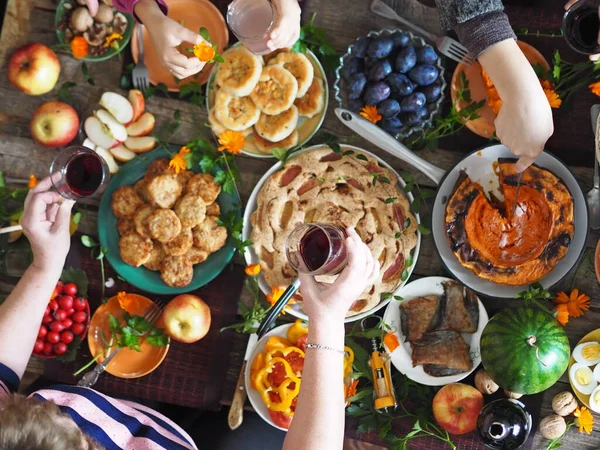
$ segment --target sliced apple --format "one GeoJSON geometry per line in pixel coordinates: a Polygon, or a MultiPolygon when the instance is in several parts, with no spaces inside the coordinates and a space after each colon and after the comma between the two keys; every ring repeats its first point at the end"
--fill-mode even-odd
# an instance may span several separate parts
{"type": "Polygon", "coordinates": [[[110,148],[114,146],[118,141],[114,138],[107,127],[95,116],[92,116],[87,118],[84,124],[84,129],[87,136],[91,142],[97,146],[104,148],[110,148]]]}
{"type": "Polygon", "coordinates": [[[145,109],[145,99],[143,93],[138,90],[134,89],[129,91],[128,98],[133,108],[134,114],[131,122],[137,121],[142,115],[145,109]]]}
{"type": "Polygon", "coordinates": [[[107,127],[114,138],[120,142],[124,142],[128,137],[127,130],[124,125],[117,121],[114,116],[105,110],[101,109],[94,112],[94,115],[107,127]]]}
{"type": "Polygon", "coordinates": [[[112,92],[105,92],[101,97],[99,104],[112,114],[116,120],[122,124],[126,124],[132,121],[134,114],[133,106],[126,98],[119,94],[112,92]]]}
{"type": "Polygon", "coordinates": [[[134,158],[137,154],[126,148],[123,144],[120,144],[110,149],[110,152],[115,159],[120,162],[127,162],[134,158]]]}
{"type": "Polygon", "coordinates": [[[113,174],[117,173],[119,170],[119,166],[110,152],[104,148],[97,146],[95,150],[106,162],[109,168],[110,173],[113,174]]]}
{"type": "Polygon", "coordinates": [[[142,153],[150,150],[154,148],[156,144],[155,138],[151,136],[145,136],[143,137],[128,137],[124,144],[128,149],[136,153],[142,153]]]}
{"type": "Polygon", "coordinates": [[[87,138],[83,141],[82,146],[92,150],[95,150],[96,145],[88,138],[87,138]]]}
{"type": "Polygon", "coordinates": [[[149,134],[154,128],[155,124],[155,118],[150,112],[145,112],[138,120],[134,122],[127,126],[126,130],[128,135],[134,137],[145,136],[149,134]]]}

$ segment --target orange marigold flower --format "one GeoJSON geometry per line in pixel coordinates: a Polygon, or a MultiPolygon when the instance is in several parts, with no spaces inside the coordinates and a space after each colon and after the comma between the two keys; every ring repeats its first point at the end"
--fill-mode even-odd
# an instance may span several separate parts
{"type": "Polygon", "coordinates": [[[28,184],[28,188],[31,189],[32,189],[38,184],[38,180],[36,176],[32,174],[30,174],[28,184]]]}
{"type": "Polygon", "coordinates": [[[548,80],[544,79],[541,79],[540,82],[541,85],[544,90],[554,90],[555,88],[554,84],[548,80]]]}
{"type": "Polygon", "coordinates": [[[559,292],[556,296],[554,303],[558,305],[566,305],[569,316],[576,318],[582,316],[585,311],[589,310],[590,304],[590,299],[587,295],[583,294],[579,294],[578,289],[574,289],[568,297],[565,292],[559,292]]]}
{"type": "Polygon", "coordinates": [[[375,123],[379,122],[382,118],[382,116],[378,113],[377,108],[376,106],[370,105],[366,105],[361,109],[359,114],[364,118],[369,121],[375,124],[375,123]]]}
{"type": "Polygon", "coordinates": [[[260,264],[251,264],[253,265],[248,265],[245,269],[245,271],[246,275],[251,276],[256,276],[261,272],[261,268],[260,264]]]}
{"type": "Polygon", "coordinates": [[[589,85],[588,86],[594,95],[595,94],[596,96],[600,96],[600,82],[596,82],[589,85]]]}
{"type": "Polygon", "coordinates": [[[171,168],[178,174],[183,170],[187,170],[187,162],[184,156],[188,154],[192,151],[188,147],[183,146],[178,153],[174,155],[169,163],[169,167],[171,168]]]}
{"type": "Polygon", "coordinates": [[[126,292],[122,291],[117,294],[117,299],[121,308],[128,313],[132,315],[138,314],[143,307],[143,305],[140,301],[137,296],[130,295],[126,292]]]}
{"type": "Polygon", "coordinates": [[[245,138],[243,134],[237,131],[227,130],[219,135],[218,141],[220,145],[218,148],[218,151],[227,151],[232,154],[240,154],[245,145],[245,138]]]}
{"type": "Polygon", "coordinates": [[[214,59],[216,53],[214,48],[209,44],[204,41],[199,44],[193,45],[193,53],[200,61],[204,62],[208,62],[214,59]]]}
{"type": "Polygon", "coordinates": [[[567,306],[564,304],[559,304],[556,308],[555,319],[563,326],[565,326],[568,322],[569,318],[569,314],[567,306]]]}
{"type": "Polygon", "coordinates": [[[83,58],[87,56],[89,47],[87,42],[84,37],[80,36],[76,36],[71,40],[70,47],[74,58],[79,59],[83,58]]]}
{"type": "Polygon", "coordinates": [[[357,388],[359,381],[358,379],[355,379],[351,381],[349,385],[344,385],[345,387],[345,399],[347,400],[352,397],[356,395],[357,389],[357,388]]]}
{"type": "Polygon", "coordinates": [[[267,300],[270,304],[272,306],[278,301],[285,291],[286,290],[278,286],[273,286],[272,289],[271,294],[267,294],[266,297],[267,300]]]}
{"type": "Polygon", "coordinates": [[[108,36],[105,39],[104,47],[114,47],[118,50],[118,41],[123,39],[122,35],[118,33],[113,33],[108,36]]]}
{"type": "Polygon", "coordinates": [[[544,92],[546,96],[551,107],[552,108],[560,108],[562,101],[559,96],[554,90],[550,89],[544,89],[544,92]]]}
{"type": "Polygon", "coordinates": [[[573,414],[576,418],[576,423],[579,428],[579,432],[585,431],[589,435],[593,429],[594,419],[590,411],[586,407],[582,406],[577,408],[573,414]]]}
{"type": "Polygon", "coordinates": [[[383,341],[387,348],[388,348],[389,352],[393,352],[394,350],[400,346],[399,340],[398,339],[395,333],[391,332],[389,332],[384,336],[383,341]]]}

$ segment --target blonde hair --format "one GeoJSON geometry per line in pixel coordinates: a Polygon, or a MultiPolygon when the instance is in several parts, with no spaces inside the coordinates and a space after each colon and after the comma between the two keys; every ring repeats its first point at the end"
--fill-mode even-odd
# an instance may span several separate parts
{"type": "Polygon", "coordinates": [[[28,398],[16,394],[0,399],[0,450],[75,450],[86,448],[85,442],[89,450],[105,450],[91,438],[80,431],[75,425],[69,426],[66,420],[72,420],[67,414],[62,413],[56,404],[50,401],[44,401],[34,398],[28,398]]]}

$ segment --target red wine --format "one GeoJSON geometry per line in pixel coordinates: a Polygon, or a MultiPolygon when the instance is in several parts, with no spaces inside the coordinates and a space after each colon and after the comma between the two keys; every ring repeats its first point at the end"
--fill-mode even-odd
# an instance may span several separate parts
{"type": "Polygon", "coordinates": [[[98,155],[88,154],[76,155],[67,165],[66,170],[66,179],[67,185],[74,195],[81,197],[86,197],[95,193],[101,184],[103,179],[103,167],[98,155]]]}
{"type": "Polygon", "coordinates": [[[600,21],[598,13],[598,9],[595,5],[582,1],[581,6],[577,3],[565,13],[563,20],[563,31],[568,44],[575,50],[581,53],[588,54],[598,53],[600,47],[598,40],[598,34],[600,30],[600,21]]]}
{"type": "MultiPolygon", "coordinates": [[[[319,270],[329,274],[334,274],[342,268],[346,260],[346,249],[342,239],[334,236],[329,236],[324,230],[319,227],[314,227],[307,232],[302,238],[300,244],[300,252],[303,260],[310,272],[319,270]]],[[[345,237],[345,232],[341,234],[345,237]]]]}

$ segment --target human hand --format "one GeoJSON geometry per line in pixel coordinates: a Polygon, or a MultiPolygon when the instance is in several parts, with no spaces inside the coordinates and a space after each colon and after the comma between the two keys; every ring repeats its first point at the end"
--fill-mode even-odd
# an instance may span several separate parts
{"type": "Polygon", "coordinates": [[[33,266],[45,271],[49,270],[62,269],[70,246],[70,220],[71,210],[75,202],[71,200],[64,200],[56,191],[50,191],[52,184],[51,177],[59,177],[58,172],[41,180],[36,187],[30,190],[24,204],[24,209],[21,220],[21,224],[25,235],[29,240],[33,254],[33,266]]]}
{"type": "Polygon", "coordinates": [[[301,11],[297,0],[273,0],[277,15],[273,29],[272,29],[267,42],[267,47],[272,51],[282,48],[287,48],[293,46],[300,36],[300,21],[301,11]]]}
{"type": "MultiPolygon", "coordinates": [[[[565,10],[567,10],[572,6],[580,0],[569,0],[565,5],[565,10]]],[[[593,55],[589,55],[589,59],[592,61],[596,61],[600,58],[600,54],[591,54],[593,55]]],[[[599,31],[598,41],[600,44],[600,33],[599,31]]],[[[599,18],[600,16],[600,6],[599,8],[599,18]]]]}
{"type": "Polygon", "coordinates": [[[311,320],[324,317],[336,320],[342,320],[349,308],[362,292],[379,277],[380,265],[378,261],[374,259],[372,254],[367,245],[363,243],[361,239],[353,228],[348,228],[345,244],[348,255],[348,263],[334,283],[326,285],[317,282],[314,277],[301,272],[299,274],[301,285],[300,289],[303,299],[304,308],[311,320]]]}
{"type": "Polygon", "coordinates": [[[91,16],[93,17],[97,14],[99,7],[99,5],[98,0],[83,0],[88,9],[91,16]]]}

